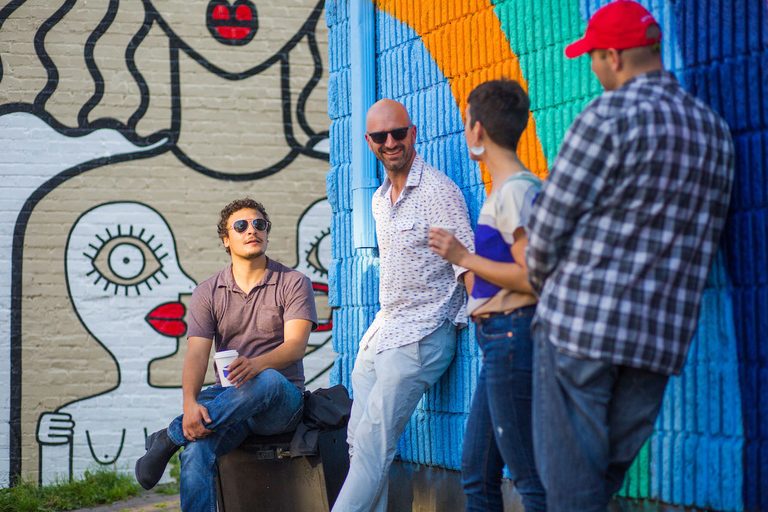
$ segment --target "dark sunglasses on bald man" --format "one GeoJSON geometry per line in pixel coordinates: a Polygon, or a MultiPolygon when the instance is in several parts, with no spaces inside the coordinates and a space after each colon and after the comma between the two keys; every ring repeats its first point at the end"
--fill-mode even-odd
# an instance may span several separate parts
{"type": "MultiPolygon", "coordinates": [[[[250,221],[256,231],[264,231],[269,229],[271,224],[270,222],[261,218],[257,218],[250,221]]],[[[238,220],[233,223],[231,227],[238,233],[243,233],[248,228],[249,221],[245,220],[238,220]]]]}
{"type": "Polygon", "coordinates": [[[391,134],[394,140],[399,141],[403,140],[407,135],[409,129],[414,125],[410,125],[407,127],[403,127],[388,131],[383,131],[368,133],[368,135],[374,143],[381,144],[385,142],[390,134],[391,134]]]}

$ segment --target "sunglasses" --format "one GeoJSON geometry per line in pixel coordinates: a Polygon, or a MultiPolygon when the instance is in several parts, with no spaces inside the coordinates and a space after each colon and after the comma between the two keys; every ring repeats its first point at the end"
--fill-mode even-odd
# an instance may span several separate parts
{"type": "MultiPolygon", "coordinates": [[[[270,221],[260,218],[257,218],[250,221],[256,231],[264,231],[269,229],[271,225],[270,221]]],[[[248,227],[249,221],[245,220],[238,220],[233,223],[231,227],[235,232],[240,233],[245,232],[248,227]]]]}
{"type": "Polygon", "coordinates": [[[381,144],[385,142],[390,134],[391,134],[394,140],[399,141],[403,140],[407,136],[409,129],[414,125],[410,125],[407,127],[403,127],[388,131],[383,131],[368,133],[368,135],[373,142],[377,144],[381,144]]]}

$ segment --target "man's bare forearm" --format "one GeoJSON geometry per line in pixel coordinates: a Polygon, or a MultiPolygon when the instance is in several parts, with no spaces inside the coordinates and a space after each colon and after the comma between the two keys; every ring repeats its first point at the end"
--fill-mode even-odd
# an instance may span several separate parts
{"type": "Polygon", "coordinates": [[[211,340],[207,340],[203,338],[190,338],[187,352],[185,357],[182,378],[183,400],[184,405],[193,404],[197,403],[197,399],[203,386],[210,356],[211,340]]]}

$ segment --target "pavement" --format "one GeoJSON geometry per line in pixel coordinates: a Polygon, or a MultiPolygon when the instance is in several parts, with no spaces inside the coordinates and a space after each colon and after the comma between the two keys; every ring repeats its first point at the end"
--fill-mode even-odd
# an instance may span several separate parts
{"type": "Polygon", "coordinates": [[[96,507],[80,509],[72,512],[181,512],[180,499],[179,494],[171,495],[165,495],[158,493],[153,490],[143,491],[141,495],[128,500],[116,502],[112,504],[102,505],[96,507]]]}

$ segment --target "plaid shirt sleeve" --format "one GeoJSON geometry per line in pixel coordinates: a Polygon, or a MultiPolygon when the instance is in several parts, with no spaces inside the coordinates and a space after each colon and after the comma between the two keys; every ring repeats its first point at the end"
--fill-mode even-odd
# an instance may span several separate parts
{"type": "Polygon", "coordinates": [[[530,282],[535,292],[540,295],[545,280],[555,269],[570,240],[578,219],[594,206],[618,161],[614,152],[616,145],[612,137],[611,124],[597,114],[594,110],[588,108],[577,117],[567,132],[550,173],[534,206],[529,224],[527,258],[530,282]]]}

